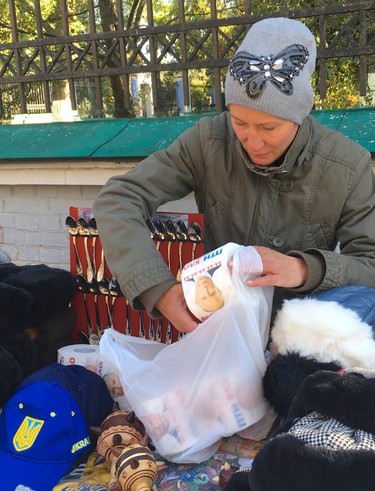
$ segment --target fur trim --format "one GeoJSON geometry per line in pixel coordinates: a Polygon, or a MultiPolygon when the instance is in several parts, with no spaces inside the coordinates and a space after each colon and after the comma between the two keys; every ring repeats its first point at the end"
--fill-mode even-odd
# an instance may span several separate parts
{"type": "Polygon", "coordinates": [[[30,322],[32,311],[32,296],[24,290],[10,285],[4,284],[0,282],[0,339],[2,344],[6,337],[23,331],[30,326],[30,322]]]}
{"type": "Polygon", "coordinates": [[[357,367],[364,368],[373,368],[375,356],[375,344],[371,326],[360,319],[357,313],[352,310],[343,307],[336,302],[328,301],[322,301],[310,298],[294,299],[285,301],[282,308],[277,314],[272,332],[273,349],[282,354],[289,352],[297,352],[302,356],[313,358],[321,362],[335,362],[345,368],[357,367]]]}
{"type": "MultiPolygon", "coordinates": [[[[42,263],[37,265],[32,265],[18,266],[16,271],[1,280],[3,282],[26,291],[31,295],[33,300],[32,307],[31,324],[37,327],[44,322],[46,318],[53,316],[60,309],[69,305],[77,289],[76,278],[67,270],[56,268],[52,268],[42,263]]],[[[0,265],[0,274],[3,268],[9,271],[12,265],[0,265]]]]}
{"type": "Polygon", "coordinates": [[[263,379],[263,388],[264,396],[273,407],[279,416],[286,417],[295,396],[301,385],[308,376],[320,370],[333,371],[339,371],[341,367],[333,363],[324,363],[308,358],[300,356],[298,353],[289,353],[285,355],[279,355],[272,359],[266,370],[263,379]]]}
{"type": "Polygon", "coordinates": [[[224,491],[336,491],[373,491],[375,487],[375,474],[373,470],[375,463],[375,452],[367,450],[335,450],[307,445],[290,434],[283,434],[273,438],[261,448],[255,458],[250,471],[237,471],[230,478],[224,491]]]}
{"type": "Polygon", "coordinates": [[[64,346],[71,344],[71,336],[76,320],[76,315],[75,310],[71,307],[64,307],[56,311],[54,315],[48,317],[39,325],[38,334],[38,338],[36,342],[37,358],[40,366],[46,365],[56,361],[58,349],[64,346]]]}
{"type": "Polygon", "coordinates": [[[292,426],[296,418],[300,418],[314,411],[316,411],[330,418],[338,421],[349,427],[362,430],[375,435],[375,420],[373,414],[375,403],[375,378],[367,378],[360,373],[352,372],[341,374],[324,370],[320,370],[306,378],[299,389],[288,414],[286,423],[280,431],[285,431],[288,424],[292,426]]]}
{"type": "Polygon", "coordinates": [[[3,397],[13,386],[21,380],[23,374],[20,366],[16,359],[13,356],[7,349],[0,345],[0,361],[1,365],[0,382],[0,406],[1,408],[4,402],[3,397]]]}

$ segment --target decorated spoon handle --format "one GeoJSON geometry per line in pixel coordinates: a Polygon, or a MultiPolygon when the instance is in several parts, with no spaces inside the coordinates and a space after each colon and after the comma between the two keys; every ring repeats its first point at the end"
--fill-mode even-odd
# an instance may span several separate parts
{"type": "Polygon", "coordinates": [[[76,243],[76,237],[74,236],[72,236],[73,246],[75,254],[76,270],[76,274],[79,275],[83,275],[83,270],[79,256],[76,243]]]}

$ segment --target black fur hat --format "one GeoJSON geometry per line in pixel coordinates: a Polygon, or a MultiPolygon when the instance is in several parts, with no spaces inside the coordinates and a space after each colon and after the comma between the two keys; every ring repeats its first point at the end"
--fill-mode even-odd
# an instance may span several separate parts
{"type": "Polygon", "coordinates": [[[76,289],[76,279],[71,273],[63,269],[51,268],[46,265],[36,265],[20,266],[10,263],[0,264],[0,360],[2,368],[0,379],[0,406],[7,400],[15,386],[20,380],[41,366],[56,360],[58,348],[71,343],[71,334],[76,319],[74,310],[69,306],[76,289]]]}
{"type": "Polygon", "coordinates": [[[373,470],[375,463],[375,421],[373,414],[375,403],[375,378],[369,378],[354,372],[341,374],[328,371],[319,371],[306,378],[298,391],[288,414],[287,420],[279,429],[277,435],[271,438],[256,455],[251,469],[239,471],[232,475],[223,491],[373,491],[375,487],[375,474],[373,470]],[[361,433],[368,446],[347,446],[338,438],[338,448],[331,448],[306,440],[306,432],[290,434],[297,420],[302,425],[306,415],[313,414],[323,415],[330,422],[344,425],[351,430],[348,434],[361,433]]]}
{"type": "Polygon", "coordinates": [[[308,414],[315,411],[337,420],[348,426],[375,434],[375,419],[373,414],[375,405],[375,372],[363,370],[358,371],[344,370],[342,374],[324,370],[319,371],[306,378],[299,389],[288,413],[287,420],[291,422],[308,414]],[[363,375],[369,373],[370,377],[363,375]]]}
{"type": "Polygon", "coordinates": [[[21,380],[23,373],[19,363],[9,351],[4,347],[0,345],[0,361],[2,369],[0,373],[0,408],[7,398],[8,394],[13,387],[21,380]]]}
{"type": "Polygon", "coordinates": [[[286,433],[271,439],[259,452],[256,456],[250,471],[237,471],[230,478],[224,491],[375,491],[375,475],[374,471],[375,459],[375,452],[371,450],[335,450],[322,447],[313,447],[306,444],[295,437],[286,433]]]}
{"type": "Polygon", "coordinates": [[[277,355],[270,363],[267,367],[263,380],[263,388],[264,396],[273,407],[278,415],[282,418],[286,417],[290,408],[292,401],[301,385],[308,376],[320,370],[328,370],[336,372],[342,368],[342,367],[335,363],[326,363],[302,356],[295,352],[291,352],[284,355],[277,355]]]}
{"type": "Polygon", "coordinates": [[[32,316],[30,320],[30,325],[38,326],[47,318],[69,305],[77,288],[75,277],[69,271],[57,268],[52,268],[44,264],[36,265],[16,266],[13,264],[0,264],[0,282],[2,282],[24,290],[32,295],[32,316]]]}
{"type": "Polygon", "coordinates": [[[0,342],[3,341],[5,337],[24,331],[29,325],[31,316],[32,296],[28,292],[21,288],[2,283],[0,281],[0,342]]]}

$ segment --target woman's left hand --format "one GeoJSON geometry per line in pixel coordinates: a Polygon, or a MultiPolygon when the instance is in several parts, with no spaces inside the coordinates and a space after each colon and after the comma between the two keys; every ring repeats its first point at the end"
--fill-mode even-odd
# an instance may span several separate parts
{"type": "Polygon", "coordinates": [[[299,287],[306,283],[308,275],[308,269],[304,260],[300,258],[286,255],[269,248],[261,246],[254,246],[254,247],[260,256],[263,264],[263,271],[261,276],[247,280],[246,283],[249,286],[261,287],[268,286],[273,286],[289,288],[294,288],[299,287]]]}

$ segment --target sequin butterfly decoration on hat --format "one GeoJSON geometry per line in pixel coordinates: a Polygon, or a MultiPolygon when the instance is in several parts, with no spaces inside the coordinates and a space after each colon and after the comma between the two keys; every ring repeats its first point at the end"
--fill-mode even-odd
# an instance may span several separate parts
{"type": "Polygon", "coordinates": [[[309,58],[308,50],[302,45],[298,44],[293,44],[274,56],[259,56],[243,51],[238,52],[231,61],[229,67],[229,74],[242,85],[246,83],[246,93],[251,98],[258,98],[263,92],[267,81],[271,82],[278,90],[287,95],[293,95],[293,87],[291,80],[300,73],[309,58]]]}

